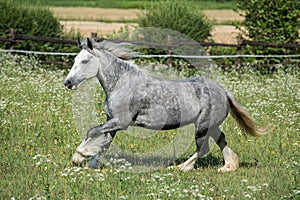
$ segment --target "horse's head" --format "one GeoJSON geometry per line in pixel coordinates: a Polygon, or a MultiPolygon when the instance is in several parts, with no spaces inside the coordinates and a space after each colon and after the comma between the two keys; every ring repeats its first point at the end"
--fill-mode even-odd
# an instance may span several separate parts
{"type": "Polygon", "coordinates": [[[69,73],[64,82],[66,89],[70,89],[74,90],[78,88],[79,85],[87,80],[96,76],[98,72],[100,64],[99,61],[95,55],[95,54],[92,42],[87,38],[86,43],[81,43],[78,39],[78,44],[81,49],[81,50],[74,60],[74,63],[69,73]]]}

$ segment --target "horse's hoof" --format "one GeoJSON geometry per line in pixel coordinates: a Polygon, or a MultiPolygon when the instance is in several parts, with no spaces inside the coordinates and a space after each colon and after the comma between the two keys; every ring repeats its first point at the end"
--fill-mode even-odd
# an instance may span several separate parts
{"type": "Polygon", "coordinates": [[[77,152],[75,152],[72,157],[72,162],[74,165],[78,165],[82,163],[83,161],[84,163],[85,157],[84,156],[77,152]]]}
{"type": "Polygon", "coordinates": [[[180,170],[186,172],[194,169],[194,165],[193,164],[187,165],[182,164],[175,166],[180,170]]]}
{"type": "Polygon", "coordinates": [[[218,172],[224,173],[227,172],[235,171],[234,170],[226,166],[224,166],[220,168],[219,167],[218,172]]]}
{"type": "Polygon", "coordinates": [[[238,169],[239,165],[239,159],[236,153],[233,152],[229,147],[225,147],[223,150],[224,159],[225,161],[225,165],[217,170],[219,171],[217,172],[232,172],[238,169]]]}
{"type": "Polygon", "coordinates": [[[226,164],[222,167],[218,169],[218,172],[224,173],[225,172],[232,172],[238,169],[238,162],[235,162],[233,163],[228,164],[230,163],[224,163],[226,164]]]}

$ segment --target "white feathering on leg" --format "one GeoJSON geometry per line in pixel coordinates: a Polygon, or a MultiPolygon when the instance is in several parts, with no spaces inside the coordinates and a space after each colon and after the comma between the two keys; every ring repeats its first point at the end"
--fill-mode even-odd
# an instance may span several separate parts
{"type": "Polygon", "coordinates": [[[225,163],[226,164],[222,167],[218,169],[218,172],[231,172],[236,170],[239,166],[239,159],[237,155],[227,146],[226,145],[222,152],[224,157],[225,163]]]}

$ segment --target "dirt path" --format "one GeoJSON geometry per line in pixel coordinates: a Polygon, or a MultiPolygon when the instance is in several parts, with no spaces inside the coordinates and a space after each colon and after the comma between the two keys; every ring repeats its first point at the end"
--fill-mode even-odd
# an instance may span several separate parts
{"type": "Polygon", "coordinates": [[[217,22],[232,21],[241,21],[245,18],[241,16],[236,12],[232,10],[205,10],[204,13],[208,18],[212,20],[216,20],[217,22]]]}
{"type": "MultiPolygon", "coordinates": [[[[127,26],[125,25],[132,26],[136,24],[120,23],[113,23],[95,22],[95,20],[128,20],[137,18],[137,14],[142,11],[135,9],[110,9],[96,8],[74,7],[52,7],[55,16],[61,19],[61,23],[64,27],[65,31],[69,32],[71,30],[79,31],[85,36],[90,36],[91,32],[97,32],[99,36],[103,36],[104,37],[108,34],[113,33],[113,31],[117,31],[121,28],[127,26]]],[[[222,25],[218,25],[213,27],[212,33],[212,37],[215,42],[226,43],[236,43],[236,38],[239,32],[234,26],[222,25]]],[[[203,12],[209,19],[213,19],[218,22],[229,21],[239,21],[244,19],[239,14],[231,10],[208,10],[203,12]]]]}
{"type": "MultiPolygon", "coordinates": [[[[94,22],[88,21],[60,21],[66,31],[68,32],[72,30],[79,31],[84,35],[82,36],[90,36],[91,32],[95,32],[101,37],[106,37],[107,34],[110,34],[114,32],[112,31],[117,31],[126,26],[126,25],[130,26],[134,26],[135,24],[113,23],[94,22]]],[[[238,36],[239,32],[234,26],[222,25],[216,25],[218,26],[214,26],[211,33],[213,38],[215,42],[222,43],[236,43],[236,37],[238,36]]]]}
{"type": "Polygon", "coordinates": [[[64,28],[67,32],[71,31],[72,29],[76,31],[80,31],[80,33],[84,36],[91,36],[92,31],[97,33],[99,37],[106,37],[107,35],[119,30],[123,27],[123,29],[126,25],[129,26],[133,26],[136,24],[114,23],[95,22],[91,21],[60,21],[64,28]]]}
{"type": "Polygon", "coordinates": [[[51,7],[51,9],[54,13],[55,16],[61,18],[59,19],[64,19],[85,20],[87,21],[92,20],[103,20],[107,19],[112,20],[119,20],[126,19],[124,20],[137,19],[137,13],[141,12],[137,9],[113,9],[99,8],[79,7],[51,7]]]}

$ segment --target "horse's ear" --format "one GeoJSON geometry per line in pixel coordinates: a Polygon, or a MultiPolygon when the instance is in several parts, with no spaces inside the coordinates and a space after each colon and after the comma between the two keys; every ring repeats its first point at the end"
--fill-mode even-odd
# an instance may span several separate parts
{"type": "Polygon", "coordinates": [[[80,39],[78,37],[77,42],[78,49],[79,47],[81,50],[82,47],[80,39]]]}
{"type": "Polygon", "coordinates": [[[87,40],[87,45],[89,49],[93,50],[93,46],[92,43],[88,37],[87,40]]]}

